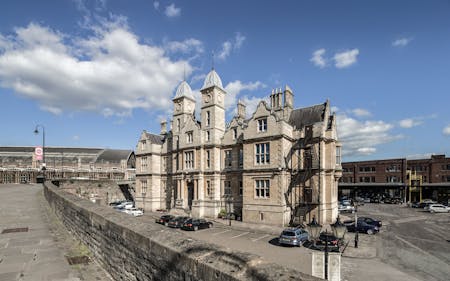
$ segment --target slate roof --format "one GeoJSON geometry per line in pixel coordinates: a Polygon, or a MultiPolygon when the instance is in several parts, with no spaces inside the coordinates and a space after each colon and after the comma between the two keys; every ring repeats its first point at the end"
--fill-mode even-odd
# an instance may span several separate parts
{"type": "Polygon", "coordinates": [[[165,140],[164,136],[158,135],[153,134],[146,132],[147,136],[151,143],[155,144],[159,144],[160,145],[164,143],[164,138],[165,140]]]}
{"type": "Polygon", "coordinates": [[[98,157],[96,161],[97,163],[104,162],[111,162],[118,163],[122,160],[128,159],[130,155],[132,152],[131,150],[127,150],[109,149],[105,149],[98,157]]]}
{"type": "Polygon", "coordinates": [[[300,129],[306,126],[314,124],[314,123],[323,121],[326,107],[326,103],[322,104],[316,105],[309,107],[296,109],[292,111],[289,119],[289,123],[297,129],[300,129]]]}
{"type": "MultiPolygon", "coordinates": [[[[45,152],[48,153],[76,153],[95,154],[99,154],[104,149],[98,148],[79,148],[57,147],[49,147],[45,146],[45,152]]],[[[0,152],[25,152],[25,153],[29,152],[34,153],[35,147],[31,146],[27,147],[13,146],[9,147],[7,146],[3,146],[5,147],[0,147],[0,152]]]]}

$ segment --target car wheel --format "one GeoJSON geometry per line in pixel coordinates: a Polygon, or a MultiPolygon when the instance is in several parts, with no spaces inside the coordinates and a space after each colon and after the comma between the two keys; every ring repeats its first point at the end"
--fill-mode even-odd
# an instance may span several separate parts
{"type": "Polygon", "coordinates": [[[367,232],[367,234],[371,235],[375,233],[374,232],[372,229],[368,229],[367,232]]]}
{"type": "Polygon", "coordinates": [[[207,225],[208,228],[211,228],[212,226],[211,222],[210,224],[209,222],[207,225]]]}
{"type": "Polygon", "coordinates": [[[194,231],[197,231],[198,230],[198,226],[194,226],[194,231]]]}

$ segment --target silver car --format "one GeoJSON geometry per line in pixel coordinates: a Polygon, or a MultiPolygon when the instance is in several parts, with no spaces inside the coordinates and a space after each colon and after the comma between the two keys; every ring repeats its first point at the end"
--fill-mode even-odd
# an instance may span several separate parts
{"type": "Polygon", "coordinates": [[[290,228],[283,230],[283,231],[280,235],[278,241],[280,245],[285,245],[300,246],[306,241],[309,239],[309,235],[307,231],[301,228],[290,228]]]}
{"type": "Polygon", "coordinates": [[[423,209],[426,211],[428,211],[432,213],[438,213],[438,212],[442,213],[446,213],[450,212],[450,207],[444,206],[446,205],[438,204],[430,204],[423,209]]]}

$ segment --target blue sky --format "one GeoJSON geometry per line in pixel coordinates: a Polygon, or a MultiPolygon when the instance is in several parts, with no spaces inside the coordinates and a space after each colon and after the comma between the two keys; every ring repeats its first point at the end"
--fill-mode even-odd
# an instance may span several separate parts
{"type": "Polygon", "coordinates": [[[450,1],[218,1],[70,0],[37,1],[11,0],[0,3],[0,91],[2,123],[0,133],[0,146],[40,145],[42,138],[33,134],[36,123],[44,125],[47,146],[100,147],[133,149],[142,130],[159,133],[159,120],[170,118],[174,93],[184,76],[195,92],[201,88],[204,77],[211,68],[213,51],[215,69],[219,74],[227,91],[227,118],[231,120],[237,99],[243,100],[250,111],[275,88],[289,86],[294,90],[296,108],[322,103],[328,98],[338,117],[338,133],[343,144],[344,161],[405,157],[426,157],[430,154],[450,154],[450,54],[450,1]]]}

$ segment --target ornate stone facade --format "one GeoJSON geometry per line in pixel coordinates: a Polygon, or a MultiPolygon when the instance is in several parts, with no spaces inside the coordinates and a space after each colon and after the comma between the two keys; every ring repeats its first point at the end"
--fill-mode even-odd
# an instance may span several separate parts
{"type": "Polygon", "coordinates": [[[165,120],[161,124],[161,132],[157,135],[143,131],[136,147],[136,201],[139,206],[152,211],[160,209],[184,209],[196,217],[217,217],[220,211],[232,212],[244,221],[280,225],[310,220],[315,215],[321,223],[329,223],[337,218],[337,182],[341,175],[340,146],[337,140],[335,115],[331,114],[329,102],[305,108],[293,109],[293,91],[288,87],[274,90],[270,96],[270,105],[261,100],[251,118],[246,118],[245,105],[239,102],[236,116],[227,124],[225,120],[225,106],[226,92],[217,73],[213,70],[207,75],[202,91],[200,120],[196,120],[194,110],[196,102],[188,84],[184,81],[179,85],[174,98],[174,111],[169,131],[165,120]]]}

